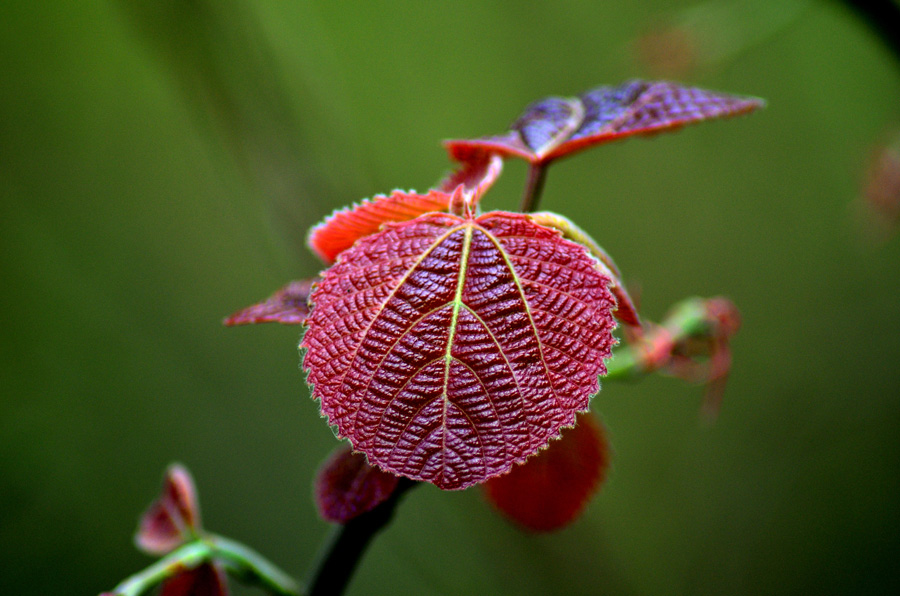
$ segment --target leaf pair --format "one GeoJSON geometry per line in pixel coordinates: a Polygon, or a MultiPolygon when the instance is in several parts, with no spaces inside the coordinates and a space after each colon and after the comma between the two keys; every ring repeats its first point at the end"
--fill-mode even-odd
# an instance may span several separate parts
{"type": "MultiPolygon", "coordinates": [[[[162,493],[141,517],[135,539],[137,546],[146,553],[156,555],[167,554],[183,544],[196,538],[202,532],[197,494],[193,479],[187,469],[177,463],[168,468],[164,478],[162,493]]],[[[227,596],[229,592],[224,568],[218,561],[204,561],[195,566],[174,570],[162,583],[159,596],[227,596]]]]}

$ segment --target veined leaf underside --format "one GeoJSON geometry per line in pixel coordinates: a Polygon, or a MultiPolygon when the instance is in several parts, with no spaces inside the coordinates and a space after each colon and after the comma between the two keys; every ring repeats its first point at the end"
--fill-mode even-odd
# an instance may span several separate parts
{"type": "Polygon", "coordinates": [[[304,362],[323,412],[368,460],[387,470],[446,488],[462,488],[502,473],[546,445],[564,427],[573,425],[575,413],[586,409],[612,345],[614,299],[608,290],[610,279],[598,271],[584,249],[522,215],[491,212],[473,220],[446,214],[430,214],[402,224],[393,224],[344,253],[311,297],[314,307],[302,346],[308,349],[304,362]]]}

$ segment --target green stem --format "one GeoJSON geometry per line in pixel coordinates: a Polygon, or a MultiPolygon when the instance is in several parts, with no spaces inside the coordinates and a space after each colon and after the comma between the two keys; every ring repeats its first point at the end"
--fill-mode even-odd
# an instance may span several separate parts
{"type": "MultiPolygon", "coordinates": [[[[661,326],[664,331],[669,334],[670,342],[677,343],[685,340],[690,337],[704,333],[710,324],[704,300],[699,298],[688,298],[676,305],[661,326]]],[[[607,363],[607,373],[603,379],[608,380],[621,380],[634,378],[653,371],[646,361],[644,355],[645,346],[640,343],[633,343],[615,350],[612,357],[607,363]]]]}
{"type": "Polygon", "coordinates": [[[198,540],[184,545],[173,551],[150,566],[126,579],[114,588],[112,593],[118,596],[139,596],[163,581],[177,573],[179,569],[191,569],[209,560],[210,556],[210,545],[198,540]]]}
{"type": "Polygon", "coordinates": [[[277,596],[299,596],[303,594],[296,582],[258,553],[240,543],[220,536],[206,535],[178,548],[148,567],[120,583],[112,592],[118,596],[139,596],[147,592],[160,583],[186,569],[193,569],[206,562],[218,562],[224,565],[229,572],[249,584],[256,585],[277,596]]]}
{"type": "Polygon", "coordinates": [[[272,594],[280,596],[300,596],[303,592],[293,579],[261,555],[243,544],[224,537],[214,535],[207,537],[207,541],[213,546],[213,556],[219,561],[223,562],[231,572],[240,578],[246,583],[259,586],[272,594]]]}

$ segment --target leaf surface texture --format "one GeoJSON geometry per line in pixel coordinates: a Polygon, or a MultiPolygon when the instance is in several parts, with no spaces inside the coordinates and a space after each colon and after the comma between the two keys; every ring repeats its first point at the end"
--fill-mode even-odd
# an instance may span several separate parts
{"type": "Polygon", "coordinates": [[[613,344],[615,300],[609,289],[611,281],[582,246],[564,239],[559,232],[536,224],[527,215],[495,212],[469,219],[449,214],[430,214],[386,228],[357,242],[328,270],[312,296],[313,307],[301,347],[306,348],[304,363],[312,389],[330,423],[374,464],[388,471],[449,489],[464,488],[501,474],[545,446],[563,428],[573,425],[576,412],[586,410],[613,344]]]}

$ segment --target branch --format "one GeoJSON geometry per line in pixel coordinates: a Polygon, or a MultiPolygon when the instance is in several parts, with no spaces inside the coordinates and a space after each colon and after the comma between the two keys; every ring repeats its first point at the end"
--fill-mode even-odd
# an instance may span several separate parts
{"type": "Polygon", "coordinates": [[[720,297],[707,299],[690,298],[676,305],[661,325],[647,325],[647,332],[631,339],[628,345],[617,350],[607,364],[607,379],[631,378],[659,371],[690,381],[706,383],[706,390],[701,412],[709,422],[718,415],[725,384],[731,367],[730,341],[740,326],[740,314],[730,300],[720,297]]]}
{"type": "Polygon", "coordinates": [[[328,541],[324,546],[314,567],[311,579],[308,585],[308,596],[338,595],[343,593],[371,540],[392,520],[395,509],[401,497],[410,489],[422,483],[401,477],[396,488],[388,499],[370,511],[364,513],[344,524],[335,527],[328,541]]]}

